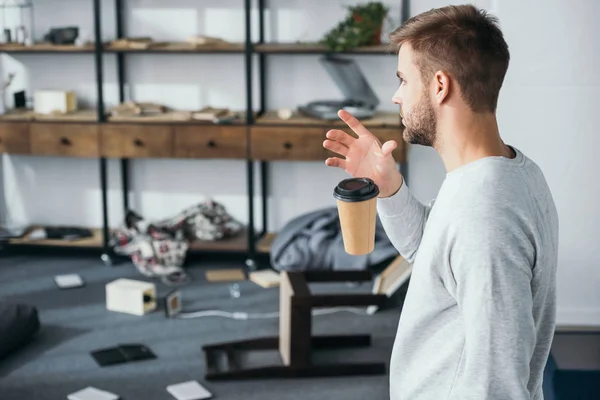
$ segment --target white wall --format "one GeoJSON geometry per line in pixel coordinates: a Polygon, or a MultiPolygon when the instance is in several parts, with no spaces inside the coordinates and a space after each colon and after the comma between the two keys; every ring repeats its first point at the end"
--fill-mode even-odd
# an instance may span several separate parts
{"type": "MultiPolygon", "coordinates": [[[[511,63],[499,105],[499,122],[504,140],[518,147],[542,167],[555,197],[561,222],[558,282],[559,323],[600,323],[600,271],[594,245],[599,237],[600,215],[596,202],[600,184],[595,174],[600,168],[600,161],[596,154],[600,144],[593,113],[599,110],[600,56],[597,50],[595,16],[600,15],[600,2],[580,0],[574,6],[562,1],[481,0],[474,3],[498,15],[511,51],[511,63]]],[[[69,223],[99,226],[101,222],[97,161],[10,156],[4,158],[5,197],[10,219],[16,222],[69,223]]],[[[129,55],[128,72],[136,100],[154,100],[185,109],[209,104],[245,107],[243,56],[129,55]]],[[[133,206],[149,218],[160,218],[209,196],[224,202],[235,216],[246,222],[244,163],[240,161],[139,160],[133,162],[133,206]]],[[[237,42],[243,39],[242,1],[209,1],[177,0],[167,3],[156,0],[131,0],[128,13],[129,33],[176,40],[198,33],[221,36],[237,42]]],[[[270,229],[279,229],[288,219],[308,210],[332,205],[331,188],[345,173],[327,168],[321,163],[279,162],[271,164],[270,229]]],[[[75,88],[83,100],[93,105],[95,97],[92,55],[53,56],[23,55],[14,58],[3,56],[4,76],[8,70],[19,70],[21,85],[29,90],[44,87],[75,88]]],[[[292,106],[318,98],[335,98],[341,95],[318,64],[318,56],[269,56],[268,107],[292,106]]],[[[342,14],[342,4],[354,4],[358,1],[285,0],[273,2],[269,20],[268,39],[283,41],[318,39],[342,14]]],[[[91,1],[69,0],[48,0],[35,3],[39,35],[50,26],[73,23],[92,30],[91,1]]],[[[443,165],[433,150],[415,147],[409,153],[411,188],[422,202],[434,197],[444,177],[443,165]]],[[[394,57],[355,56],[382,100],[382,110],[396,110],[390,100],[396,86],[394,57]]],[[[122,217],[117,163],[110,162],[110,225],[119,224],[122,217]]],[[[107,101],[113,105],[117,100],[114,56],[106,56],[107,101]]],[[[114,37],[113,5],[104,4],[104,34],[107,39],[114,37]]],[[[412,14],[449,3],[441,0],[412,1],[412,14]]],[[[398,22],[400,1],[388,1],[398,22]]]]}

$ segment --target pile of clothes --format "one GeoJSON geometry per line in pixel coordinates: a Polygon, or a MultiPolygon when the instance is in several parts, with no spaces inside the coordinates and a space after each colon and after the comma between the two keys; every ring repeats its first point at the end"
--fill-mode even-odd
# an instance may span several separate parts
{"type": "Polygon", "coordinates": [[[135,266],[144,276],[161,278],[166,284],[181,284],[187,282],[189,279],[183,268],[184,261],[191,242],[199,240],[206,241],[213,241],[227,239],[240,233],[244,226],[232,217],[221,203],[211,200],[207,201],[184,210],[172,218],[156,222],[149,222],[133,211],[127,211],[124,226],[112,231],[109,244],[114,253],[130,257],[135,266]]]}
{"type": "Polygon", "coordinates": [[[329,207],[301,215],[289,221],[280,231],[271,245],[270,261],[274,269],[281,271],[331,270],[367,270],[398,255],[397,251],[386,234],[379,218],[377,216],[375,235],[375,249],[371,254],[357,256],[346,253],[344,247],[340,221],[337,207],[329,207]]]}

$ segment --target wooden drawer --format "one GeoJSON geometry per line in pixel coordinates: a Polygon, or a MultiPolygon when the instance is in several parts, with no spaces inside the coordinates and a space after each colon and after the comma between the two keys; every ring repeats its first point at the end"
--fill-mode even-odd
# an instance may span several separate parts
{"type": "Polygon", "coordinates": [[[398,145],[392,154],[396,162],[401,163],[406,163],[406,144],[402,137],[402,132],[403,132],[401,128],[371,128],[370,131],[379,139],[381,143],[391,140],[395,140],[398,145]]]}
{"type": "Polygon", "coordinates": [[[221,158],[244,159],[247,157],[247,149],[246,126],[224,126],[202,125],[180,125],[175,127],[174,150],[175,157],[180,158],[221,158]]]}
{"type": "Polygon", "coordinates": [[[102,126],[101,143],[101,154],[106,157],[125,158],[167,158],[173,156],[173,130],[171,126],[165,125],[120,124],[107,124],[102,126]]]}
{"type": "Polygon", "coordinates": [[[72,157],[96,157],[99,155],[98,128],[97,124],[55,123],[32,123],[30,128],[31,140],[31,154],[49,156],[72,157]]]}
{"type": "MultiPolygon", "coordinates": [[[[331,129],[339,129],[343,127],[301,127],[293,126],[287,127],[283,126],[271,127],[258,126],[251,129],[251,158],[259,160],[292,160],[323,161],[327,158],[338,155],[323,148],[323,143],[326,138],[327,131],[331,129]]],[[[405,150],[405,143],[402,138],[402,130],[398,128],[368,128],[382,143],[394,139],[399,144],[392,154],[396,161],[402,163],[406,161],[405,150]]],[[[355,133],[348,128],[341,129],[355,137],[355,133]]]]}
{"type": "Polygon", "coordinates": [[[29,128],[30,124],[27,122],[4,122],[0,124],[0,153],[23,154],[30,154],[30,133],[29,128]]]}
{"type": "Polygon", "coordinates": [[[278,160],[323,161],[332,153],[323,148],[323,143],[327,130],[322,128],[288,127],[283,126],[271,127],[256,126],[251,128],[251,158],[257,160],[278,160]]]}

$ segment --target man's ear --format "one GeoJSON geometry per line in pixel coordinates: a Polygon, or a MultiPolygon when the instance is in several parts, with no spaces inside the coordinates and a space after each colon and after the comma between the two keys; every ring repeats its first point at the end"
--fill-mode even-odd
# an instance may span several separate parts
{"type": "Polygon", "coordinates": [[[450,87],[451,83],[450,76],[445,72],[441,71],[437,71],[434,75],[433,81],[434,89],[434,93],[433,97],[434,101],[438,104],[442,104],[449,96],[450,92],[450,87]]]}

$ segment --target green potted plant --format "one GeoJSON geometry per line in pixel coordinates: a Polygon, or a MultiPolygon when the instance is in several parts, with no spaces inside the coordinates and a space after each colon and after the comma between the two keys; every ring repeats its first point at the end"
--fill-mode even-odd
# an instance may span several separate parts
{"type": "Polygon", "coordinates": [[[381,34],[383,22],[387,16],[389,9],[380,2],[370,2],[368,3],[347,7],[348,13],[344,20],[340,21],[337,25],[324,35],[321,41],[329,50],[336,52],[345,51],[355,47],[381,44],[381,34]]]}

